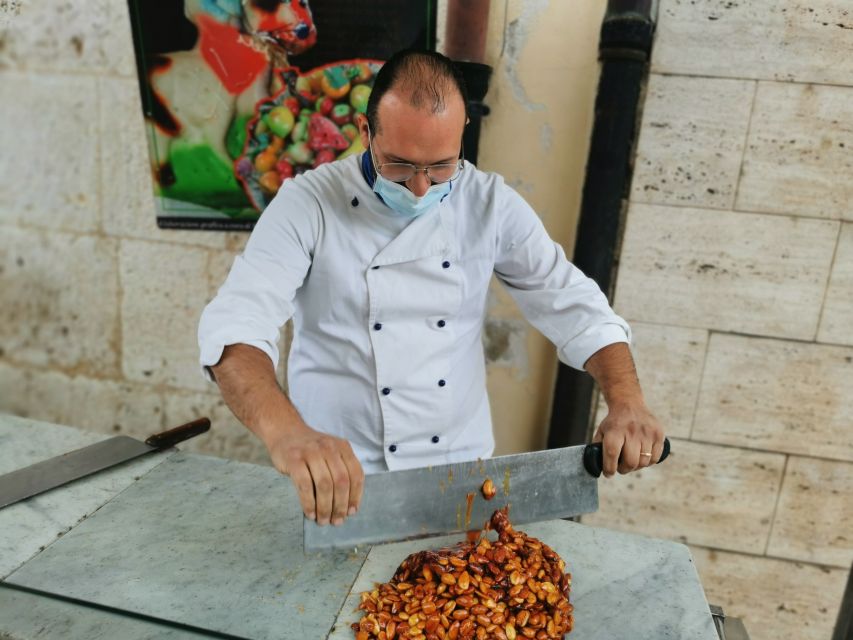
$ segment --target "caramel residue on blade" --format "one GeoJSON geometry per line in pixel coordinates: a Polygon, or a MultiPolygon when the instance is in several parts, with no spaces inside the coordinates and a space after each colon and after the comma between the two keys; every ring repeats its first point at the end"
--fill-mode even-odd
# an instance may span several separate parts
{"type": "Polygon", "coordinates": [[[466,494],[466,503],[467,505],[464,525],[464,529],[468,530],[471,520],[473,501],[475,495],[473,492],[466,494]]]}
{"type": "Polygon", "coordinates": [[[508,496],[510,492],[510,468],[506,468],[504,473],[503,486],[503,491],[505,496],[508,496]]]}

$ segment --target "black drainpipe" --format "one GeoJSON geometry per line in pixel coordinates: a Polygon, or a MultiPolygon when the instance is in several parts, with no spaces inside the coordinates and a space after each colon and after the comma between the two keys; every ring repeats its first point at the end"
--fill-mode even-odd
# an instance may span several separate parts
{"type": "MultiPolygon", "coordinates": [[[[652,0],[609,0],[600,35],[599,54],[601,69],[595,108],[595,115],[582,198],[573,263],[597,282],[610,300],[629,187],[637,128],[640,97],[648,74],[648,62],[652,44],[656,3],[652,0]]],[[[592,433],[594,381],[588,373],[579,371],[560,363],[555,388],[547,447],[552,448],[588,443],[592,433]]]]}
{"type": "Polygon", "coordinates": [[[488,90],[492,67],[481,63],[456,60],[455,63],[462,73],[468,94],[467,110],[469,121],[463,132],[463,147],[465,158],[473,164],[477,165],[481,124],[482,118],[490,113],[489,107],[483,102],[488,90]]]}
{"type": "Polygon", "coordinates": [[[831,640],[853,640],[853,564],[848,577],[846,588],[844,593],[839,611],[835,629],[831,640]]]}
{"type": "Polygon", "coordinates": [[[446,0],[445,54],[452,59],[462,74],[467,89],[468,99],[467,110],[469,121],[463,132],[463,147],[465,158],[476,165],[478,157],[481,118],[489,114],[489,107],[483,103],[488,90],[492,68],[485,63],[485,57],[491,0],[446,0]]]}

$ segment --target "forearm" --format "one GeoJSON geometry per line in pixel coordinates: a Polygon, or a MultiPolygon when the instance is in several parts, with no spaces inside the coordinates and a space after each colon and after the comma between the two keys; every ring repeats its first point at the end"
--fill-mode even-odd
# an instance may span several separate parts
{"type": "Polygon", "coordinates": [[[307,426],[276,381],[274,368],[268,356],[260,350],[243,343],[226,347],[218,364],[212,367],[212,371],[227,404],[238,418],[264,442],[276,469],[292,478],[306,517],[314,519],[321,525],[342,523],[345,517],[356,513],[362,496],[364,476],[362,468],[349,443],[345,440],[318,432],[307,426]]]}
{"type": "Polygon", "coordinates": [[[625,473],[656,463],[663,452],[664,430],[645,403],[630,350],[626,343],[615,343],[601,349],[587,360],[585,367],[597,382],[607,403],[608,413],[594,434],[593,441],[603,443],[603,468],[605,476],[610,477],[617,471],[625,473]]]}
{"type": "Polygon", "coordinates": [[[219,362],[211,368],[224,400],[237,418],[262,440],[269,449],[273,442],[287,432],[303,429],[305,425],[295,408],[277,383],[274,369],[269,357],[259,349],[243,344],[235,344],[226,347],[219,362]]]}
{"type": "Polygon", "coordinates": [[[644,402],[643,397],[632,355],[627,343],[614,343],[599,350],[588,359],[584,366],[596,381],[609,407],[619,403],[644,402]]]}

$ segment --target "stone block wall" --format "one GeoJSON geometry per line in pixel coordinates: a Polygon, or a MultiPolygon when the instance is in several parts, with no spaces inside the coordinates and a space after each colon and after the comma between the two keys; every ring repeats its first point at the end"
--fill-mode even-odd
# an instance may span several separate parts
{"type": "Polygon", "coordinates": [[[156,228],[127,6],[122,1],[66,2],[18,2],[0,26],[0,148],[0,326],[0,411],[101,431],[144,436],[206,414],[213,419],[217,436],[196,438],[187,448],[263,462],[263,448],[232,418],[216,392],[199,377],[194,334],[199,311],[213,295],[245,237],[239,234],[163,231],[156,228]]]}
{"type": "Polygon", "coordinates": [[[666,425],[673,444],[673,458],[655,469],[602,483],[601,510],[583,522],[683,541],[691,547],[709,600],[744,620],[752,640],[817,640],[831,637],[853,554],[853,126],[853,5],[842,0],[784,1],[662,0],[617,279],[615,306],[636,328],[635,354],[649,404],[666,425]]]}

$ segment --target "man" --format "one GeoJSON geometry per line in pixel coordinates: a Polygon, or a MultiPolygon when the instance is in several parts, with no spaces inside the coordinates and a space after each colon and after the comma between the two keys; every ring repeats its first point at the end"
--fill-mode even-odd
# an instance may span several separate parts
{"type": "Polygon", "coordinates": [[[322,166],[286,182],[266,210],[218,294],[202,314],[199,331],[202,365],[212,374],[233,413],[264,442],[277,469],[293,478],[305,515],[321,524],[338,524],[358,510],[365,473],[490,457],[494,447],[486,388],[481,333],[490,278],[494,272],[519,305],[525,316],[557,346],[560,358],[573,367],[586,369],[600,385],[610,410],[594,437],[604,442],[604,474],[624,473],[656,462],[662,453],[663,431],[645,405],[628,347],[630,329],[610,308],[596,284],[571,265],[526,202],[496,174],[482,172],[462,159],[461,138],[466,121],[464,85],[450,61],[437,53],[408,51],[394,55],[377,75],[366,114],[358,124],[366,153],[322,166]],[[290,399],[278,388],[274,372],[280,326],[293,316],[295,329],[288,370],[290,399]]]}

